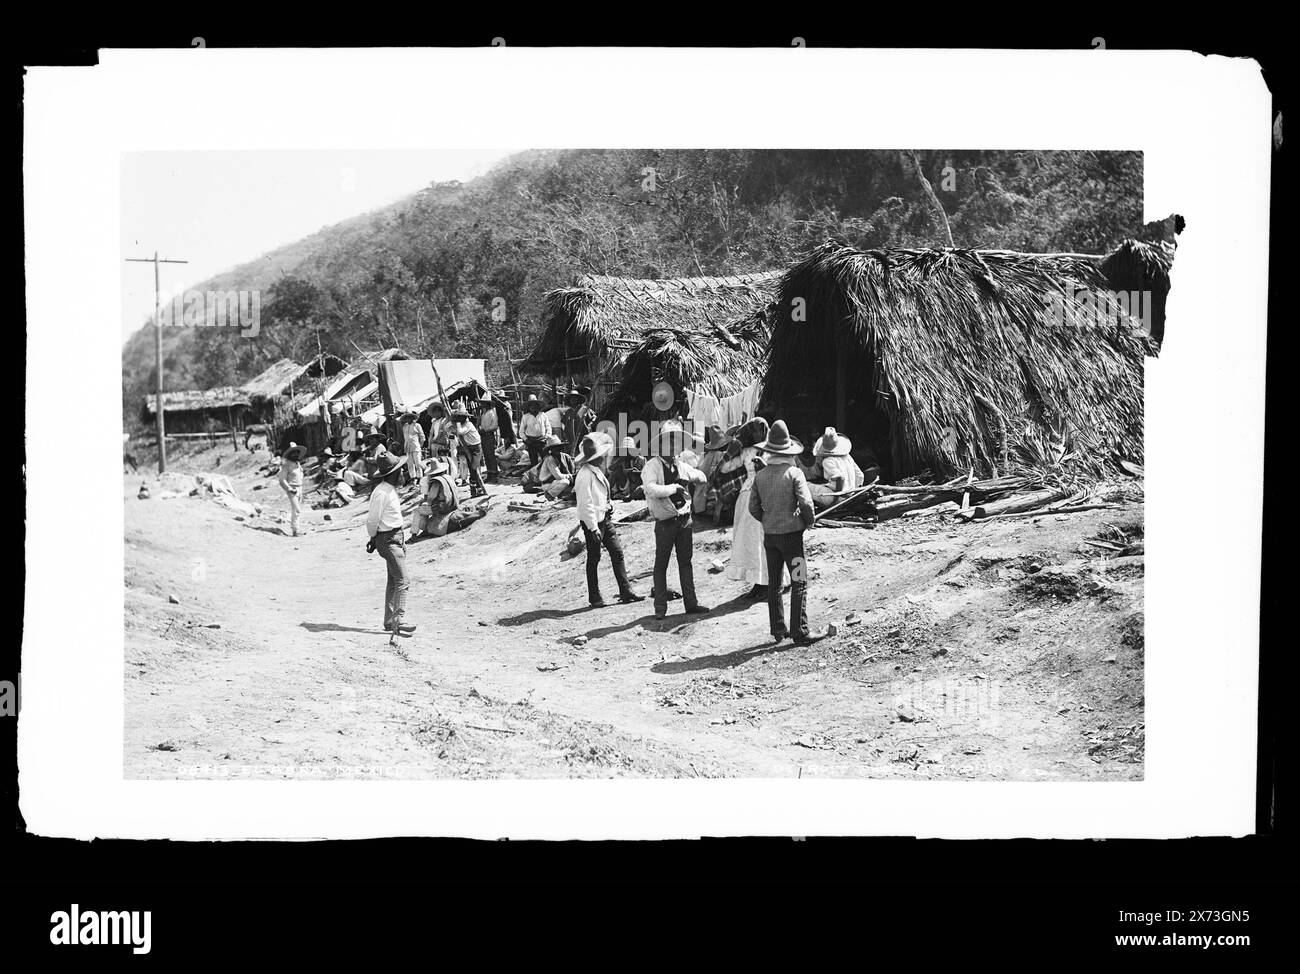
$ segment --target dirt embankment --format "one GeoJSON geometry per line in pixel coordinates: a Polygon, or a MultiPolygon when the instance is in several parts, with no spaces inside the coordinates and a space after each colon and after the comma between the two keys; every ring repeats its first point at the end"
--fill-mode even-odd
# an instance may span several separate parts
{"type": "MultiPolygon", "coordinates": [[[[411,545],[409,615],[420,631],[394,648],[381,628],[383,562],[365,553],[364,500],[344,509],[306,513],[307,536],[283,536],[284,497],[250,455],[225,446],[173,460],[174,468],[226,474],[242,499],[264,507],[249,517],[200,497],[160,495],[192,485],[192,477],[126,477],[126,696],[125,769],[128,777],[267,777],[846,776],[1044,780],[1140,779],[1143,756],[1143,564],[1087,539],[1141,538],[1142,507],[954,526],[928,517],[866,529],[817,529],[808,536],[813,624],[835,623],[838,634],[808,649],[770,646],[765,605],[748,603],[742,586],[706,569],[712,559],[726,559],[731,532],[697,525],[695,565],[700,598],[714,611],[687,621],[674,601],[667,621],[655,622],[648,602],[588,609],[582,558],[561,560],[558,552],[577,518],[571,510],[530,515],[505,510],[518,487],[497,486],[491,515],[464,533],[411,545]],[[141,479],[151,486],[151,499],[136,500],[141,479]]],[[[636,587],[648,594],[654,541],[649,523],[620,527],[636,587]]]]}

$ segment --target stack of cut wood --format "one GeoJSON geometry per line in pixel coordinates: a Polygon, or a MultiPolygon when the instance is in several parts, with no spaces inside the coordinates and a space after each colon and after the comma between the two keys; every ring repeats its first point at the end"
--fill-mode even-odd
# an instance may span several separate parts
{"type": "Polygon", "coordinates": [[[968,475],[942,484],[886,485],[875,483],[848,492],[832,506],[817,514],[817,523],[830,527],[861,526],[897,517],[952,516],[964,521],[1086,510],[1115,506],[1107,504],[1088,503],[1089,491],[1069,489],[1032,476],[1012,475],[979,480],[968,475]]]}

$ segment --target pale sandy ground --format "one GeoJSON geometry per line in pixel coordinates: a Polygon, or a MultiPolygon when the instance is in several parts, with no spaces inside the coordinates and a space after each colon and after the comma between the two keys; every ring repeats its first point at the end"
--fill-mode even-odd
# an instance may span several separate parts
{"type": "MultiPolygon", "coordinates": [[[[175,460],[172,470],[228,473],[241,497],[269,507],[263,516],[244,521],[206,498],[158,499],[163,486],[151,473],[125,478],[125,770],[128,777],[392,778],[475,777],[861,776],[911,779],[1140,780],[1143,766],[1143,569],[1140,557],[1111,567],[1084,540],[1110,524],[1141,525],[1143,507],[965,525],[926,519],[889,522],[874,530],[820,528],[809,534],[813,625],[835,622],[840,634],[809,649],[770,646],[765,605],[743,601],[745,587],[706,570],[711,559],[727,557],[730,532],[698,524],[695,561],[700,598],[715,611],[687,623],[676,600],[665,623],[653,620],[650,603],[587,608],[582,558],[560,561],[560,545],[577,519],[572,510],[535,516],[504,510],[518,487],[498,486],[491,515],[466,532],[410,547],[409,618],[420,630],[394,648],[381,630],[384,563],[365,551],[364,500],[340,511],[306,513],[307,536],[286,538],[272,514],[287,509],[278,487],[227,446],[175,460]],[[153,499],[136,500],[141,479],[151,483],[153,499]],[[1035,568],[1074,563],[1065,574],[1035,568]]],[[[637,588],[648,595],[653,548],[651,525],[640,521],[620,528],[637,588]]],[[[616,591],[603,562],[607,597],[616,591]]]]}

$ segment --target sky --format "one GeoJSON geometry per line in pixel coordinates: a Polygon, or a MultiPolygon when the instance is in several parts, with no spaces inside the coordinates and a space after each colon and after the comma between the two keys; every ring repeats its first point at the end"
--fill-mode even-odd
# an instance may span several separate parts
{"type": "MultiPolygon", "coordinates": [[[[428,151],[338,150],[313,151],[163,152],[133,153],[122,155],[121,234],[122,256],[185,259],[187,265],[161,265],[161,291],[177,291],[345,219],[396,201],[436,181],[472,179],[515,150],[501,149],[460,149],[428,151]]],[[[154,314],[153,266],[122,262],[121,330],[123,342],[154,314]]]]}

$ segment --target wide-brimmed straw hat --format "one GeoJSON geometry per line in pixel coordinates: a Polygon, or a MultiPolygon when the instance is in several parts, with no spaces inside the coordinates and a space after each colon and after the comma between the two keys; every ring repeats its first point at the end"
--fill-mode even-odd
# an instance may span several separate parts
{"type": "Polygon", "coordinates": [[[632,436],[628,436],[623,438],[620,445],[620,450],[625,453],[631,453],[638,449],[637,441],[632,436]]]}
{"type": "Polygon", "coordinates": [[[656,409],[663,411],[669,410],[675,401],[675,393],[671,384],[665,381],[661,381],[653,387],[651,398],[652,402],[656,409]]]}
{"type": "Polygon", "coordinates": [[[441,402],[437,401],[432,401],[425,408],[427,412],[431,413],[436,410],[446,415],[447,411],[441,402]]]}
{"type": "Polygon", "coordinates": [[[404,463],[404,459],[386,451],[375,459],[375,470],[370,476],[371,481],[380,481],[400,469],[404,463]]]}
{"type": "Polygon", "coordinates": [[[837,433],[834,427],[826,427],[822,437],[818,439],[814,447],[814,456],[846,456],[851,452],[852,446],[851,440],[847,437],[837,433]]]}
{"type": "Polygon", "coordinates": [[[704,446],[705,452],[715,452],[724,449],[731,441],[732,437],[723,431],[719,426],[715,424],[706,429],[706,436],[704,446]]]}
{"type": "Polygon", "coordinates": [[[382,433],[372,431],[364,434],[362,438],[363,444],[378,443],[385,442],[386,438],[382,433]]]}
{"type": "Polygon", "coordinates": [[[307,448],[291,441],[288,448],[284,452],[284,457],[291,460],[300,460],[304,458],[307,452],[307,448]]]}
{"type": "Polygon", "coordinates": [[[611,439],[603,433],[595,432],[583,436],[580,442],[580,453],[576,459],[578,464],[594,462],[612,451],[614,445],[611,439]]]}
{"type": "Polygon", "coordinates": [[[463,406],[458,406],[453,408],[450,414],[452,419],[458,418],[467,419],[469,415],[468,411],[463,406]]]}
{"type": "Polygon", "coordinates": [[[565,446],[563,442],[557,435],[550,435],[545,440],[543,446],[543,450],[561,449],[565,446]]]}
{"type": "Polygon", "coordinates": [[[525,408],[530,409],[535,406],[539,409],[542,408],[543,404],[535,394],[530,394],[525,403],[525,408]]]}
{"type": "Polygon", "coordinates": [[[780,455],[797,455],[803,453],[803,446],[801,442],[789,434],[787,426],[783,420],[778,420],[771,424],[767,438],[762,442],[755,444],[757,448],[765,452],[780,455]]]}
{"type": "Polygon", "coordinates": [[[409,411],[405,411],[400,414],[399,421],[402,423],[407,423],[414,422],[417,418],[416,413],[409,411]]]}
{"type": "Polygon", "coordinates": [[[428,475],[435,476],[448,472],[450,469],[450,464],[447,459],[440,457],[433,457],[427,459],[425,463],[428,475]]]}

